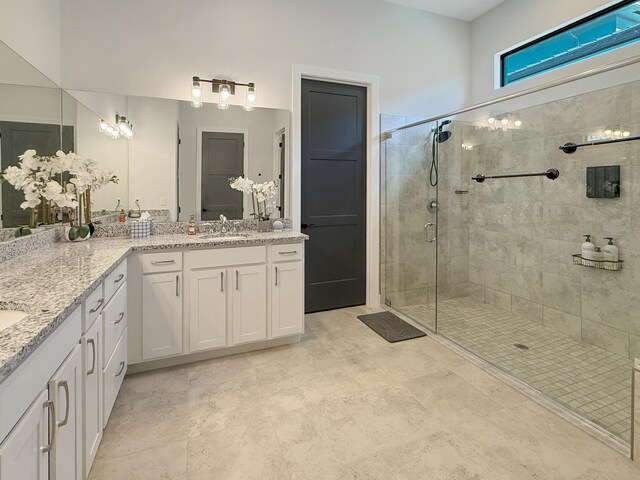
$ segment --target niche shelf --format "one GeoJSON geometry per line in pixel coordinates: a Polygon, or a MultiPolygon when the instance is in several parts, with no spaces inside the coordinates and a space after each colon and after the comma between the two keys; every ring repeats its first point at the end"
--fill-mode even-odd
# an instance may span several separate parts
{"type": "Polygon", "coordinates": [[[606,270],[613,271],[618,271],[622,270],[624,261],[620,260],[616,261],[611,261],[605,260],[599,261],[588,259],[583,258],[580,254],[572,254],[574,265],[578,265],[583,266],[589,268],[593,268],[606,270]]]}

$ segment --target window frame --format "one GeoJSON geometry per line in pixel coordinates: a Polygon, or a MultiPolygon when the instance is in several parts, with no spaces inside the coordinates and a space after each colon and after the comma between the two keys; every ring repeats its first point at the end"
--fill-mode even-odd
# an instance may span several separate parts
{"type": "Polygon", "coordinates": [[[568,31],[612,12],[620,8],[637,2],[639,0],[622,0],[611,4],[601,9],[578,18],[550,31],[516,46],[512,47],[497,54],[498,58],[498,70],[499,82],[496,81],[498,88],[504,88],[513,84],[575,63],[630,45],[629,44],[602,51],[553,67],[544,70],[510,82],[505,82],[505,58],[510,55],[517,53],[532,46],[540,43],[550,38],[568,31]]]}

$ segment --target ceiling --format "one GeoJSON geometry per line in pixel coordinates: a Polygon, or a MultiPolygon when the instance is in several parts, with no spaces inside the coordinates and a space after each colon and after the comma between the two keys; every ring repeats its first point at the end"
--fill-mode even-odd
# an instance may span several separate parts
{"type": "Polygon", "coordinates": [[[468,21],[472,21],[505,1],[505,0],[404,0],[384,0],[389,2],[446,16],[468,21]]]}

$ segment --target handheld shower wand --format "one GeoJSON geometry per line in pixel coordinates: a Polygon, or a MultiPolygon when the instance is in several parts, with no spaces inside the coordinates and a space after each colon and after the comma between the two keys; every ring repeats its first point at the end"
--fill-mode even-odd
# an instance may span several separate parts
{"type": "Polygon", "coordinates": [[[444,120],[438,127],[434,127],[432,131],[432,159],[429,178],[431,186],[435,187],[438,183],[438,149],[436,144],[445,142],[452,136],[452,132],[447,130],[443,130],[444,126],[451,124],[452,120],[444,120]]]}

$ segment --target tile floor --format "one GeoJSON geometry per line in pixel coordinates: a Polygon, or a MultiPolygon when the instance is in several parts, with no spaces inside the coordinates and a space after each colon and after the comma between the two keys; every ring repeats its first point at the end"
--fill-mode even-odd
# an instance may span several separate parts
{"type": "Polygon", "coordinates": [[[640,468],[617,452],[537,404],[429,337],[389,345],[355,317],[370,310],[361,307],[307,315],[307,331],[300,344],[126,377],[89,479],[290,480],[306,479],[339,480],[478,480],[483,479],[628,480],[640,478],[640,468]]]}
{"type": "MultiPolygon", "coordinates": [[[[466,297],[441,301],[438,316],[438,332],[496,366],[607,430],[629,444],[631,436],[631,372],[633,361],[591,345],[579,342],[567,336],[514,314],[466,297]],[[525,351],[515,348],[514,343],[524,344],[530,348],[525,351]]],[[[402,308],[403,313],[427,325],[433,325],[434,305],[416,305],[402,308]]]]}

